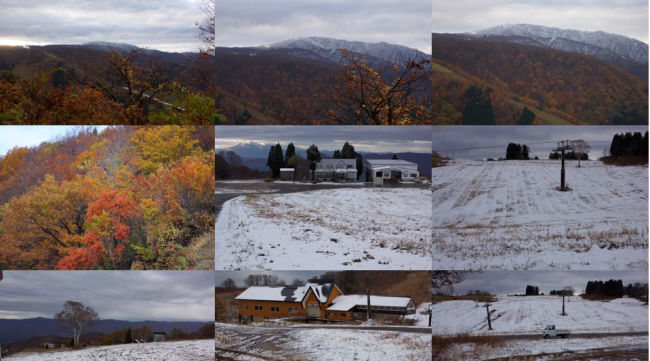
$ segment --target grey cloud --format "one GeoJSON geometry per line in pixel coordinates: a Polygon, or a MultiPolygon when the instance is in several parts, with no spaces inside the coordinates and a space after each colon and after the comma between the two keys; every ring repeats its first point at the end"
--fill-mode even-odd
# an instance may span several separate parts
{"type": "Polygon", "coordinates": [[[549,152],[557,147],[556,142],[562,140],[584,140],[592,146],[591,159],[600,156],[603,149],[609,147],[613,136],[617,133],[632,132],[640,132],[644,133],[648,130],[648,126],[434,126],[432,130],[433,135],[432,142],[433,149],[444,155],[451,155],[452,149],[454,156],[466,156],[471,159],[491,157],[505,156],[505,150],[509,142],[530,145],[534,155],[547,156],[549,152]],[[461,150],[467,148],[480,148],[482,147],[495,147],[497,148],[461,150]],[[550,142],[546,144],[533,144],[531,143],[550,142]]]}
{"type": "Polygon", "coordinates": [[[218,4],[216,23],[217,33],[217,46],[255,46],[268,44],[296,37],[318,36],[375,42],[383,41],[412,47],[429,53],[431,46],[429,37],[431,5],[428,0],[390,1],[376,1],[364,0],[353,2],[324,0],[272,2],[264,0],[249,0],[246,7],[242,7],[240,1],[229,0],[218,4]]]}
{"type": "Polygon", "coordinates": [[[502,24],[531,23],[540,25],[589,31],[602,31],[624,35],[648,43],[648,1],[630,0],[623,0],[611,1],[604,0],[592,1],[576,0],[564,1],[559,0],[545,1],[499,0],[494,1],[464,0],[450,2],[441,0],[433,0],[433,32],[466,32],[475,31],[502,24]]]}
{"type": "Polygon", "coordinates": [[[2,5],[5,16],[0,24],[0,42],[4,39],[14,39],[37,44],[75,44],[92,41],[108,41],[129,43],[144,47],[149,46],[156,49],[171,51],[195,51],[200,43],[196,38],[198,31],[194,23],[204,18],[201,8],[204,4],[200,1],[176,1],[172,0],[158,1],[105,1],[101,2],[91,1],[79,2],[69,0],[46,4],[40,1],[28,0],[17,2],[13,1],[2,5]]]}
{"type": "Polygon", "coordinates": [[[217,148],[232,145],[245,140],[267,143],[278,143],[284,144],[291,142],[298,146],[308,146],[312,144],[318,145],[320,149],[340,149],[346,140],[354,145],[357,151],[368,151],[403,152],[409,151],[429,153],[431,149],[431,142],[430,127],[426,126],[243,126],[217,126],[215,131],[217,148]]]}
{"type": "Polygon", "coordinates": [[[213,290],[214,274],[210,271],[43,271],[4,271],[4,278],[0,283],[0,317],[27,318],[37,316],[51,318],[67,300],[79,301],[96,310],[102,318],[108,318],[137,321],[142,320],[167,320],[208,321],[214,316],[213,299],[213,290]]]}

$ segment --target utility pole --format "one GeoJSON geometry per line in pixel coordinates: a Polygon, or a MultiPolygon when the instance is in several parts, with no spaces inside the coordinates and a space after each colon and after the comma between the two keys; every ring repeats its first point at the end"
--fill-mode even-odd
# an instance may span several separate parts
{"type": "Polygon", "coordinates": [[[487,303],[483,306],[486,307],[487,313],[487,317],[489,330],[493,330],[491,326],[491,320],[489,308],[490,304],[488,303],[487,303]]]}
{"type": "Polygon", "coordinates": [[[562,294],[563,303],[562,306],[562,316],[566,316],[565,309],[565,298],[566,292],[563,291],[562,294]]]}
{"type": "Polygon", "coordinates": [[[370,320],[370,307],[371,309],[370,297],[369,288],[367,288],[367,320],[370,320]]]}

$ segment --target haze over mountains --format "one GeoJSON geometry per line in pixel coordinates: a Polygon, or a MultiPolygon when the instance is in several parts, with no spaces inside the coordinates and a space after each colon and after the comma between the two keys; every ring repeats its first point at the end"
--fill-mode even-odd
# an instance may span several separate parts
{"type": "MultiPolygon", "coordinates": [[[[0,343],[5,343],[22,340],[30,337],[54,335],[65,336],[71,336],[71,331],[63,331],[59,329],[57,320],[39,317],[30,319],[0,319],[0,343]]],[[[133,329],[146,325],[152,327],[155,332],[165,332],[169,335],[174,327],[187,332],[195,332],[202,326],[212,321],[208,320],[204,322],[188,321],[128,321],[108,319],[100,319],[97,325],[90,329],[84,330],[84,333],[98,332],[107,334],[118,329],[120,330],[130,327],[133,329]]]]}

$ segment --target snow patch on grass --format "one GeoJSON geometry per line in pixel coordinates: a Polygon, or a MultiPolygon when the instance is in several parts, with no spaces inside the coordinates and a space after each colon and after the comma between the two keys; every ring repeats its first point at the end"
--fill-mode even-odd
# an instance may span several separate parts
{"type": "Polygon", "coordinates": [[[218,219],[216,240],[217,254],[216,269],[361,269],[429,269],[431,265],[431,193],[426,189],[404,188],[381,189],[334,189],[285,194],[248,195],[236,198],[225,203],[218,219]]]}
{"type": "Polygon", "coordinates": [[[559,183],[560,163],[556,161],[517,161],[495,162],[460,161],[447,166],[433,169],[433,243],[434,269],[648,269],[648,168],[644,166],[624,167],[608,166],[596,161],[582,163],[581,168],[575,167],[576,162],[568,162],[566,174],[567,182],[573,190],[569,192],[559,192],[555,190],[559,183]]]}

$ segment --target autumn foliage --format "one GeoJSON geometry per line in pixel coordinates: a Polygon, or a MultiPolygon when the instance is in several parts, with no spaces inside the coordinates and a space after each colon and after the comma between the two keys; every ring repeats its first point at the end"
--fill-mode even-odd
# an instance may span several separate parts
{"type": "MultiPolygon", "coordinates": [[[[191,269],[213,257],[213,252],[196,255],[194,244],[214,231],[214,158],[211,150],[202,148],[195,127],[167,126],[145,127],[118,127],[109,127],[98,134],[90,128],[77,128],[54,140],[31,148],[14,148],[0,159],[0,246],[0,269],[191,269]]],[[[202,131],[213,131],[214,127],[205,127],[202,131]]]]}

